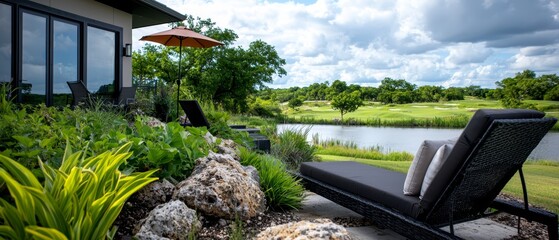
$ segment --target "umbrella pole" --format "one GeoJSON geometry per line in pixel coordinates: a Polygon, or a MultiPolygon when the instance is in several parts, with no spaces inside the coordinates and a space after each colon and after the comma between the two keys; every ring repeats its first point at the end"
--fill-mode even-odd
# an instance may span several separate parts
{"type": "Polygon", "coordinates": [[[179,115],[179,99],[180,93],[181,75],[181,69],[182,51],[182,38],[180,38],[179,53],[179,67],[178,74],[179,76],[178,81],[177,94],[176,111],[177,118],[180,122],[179,115]]]}

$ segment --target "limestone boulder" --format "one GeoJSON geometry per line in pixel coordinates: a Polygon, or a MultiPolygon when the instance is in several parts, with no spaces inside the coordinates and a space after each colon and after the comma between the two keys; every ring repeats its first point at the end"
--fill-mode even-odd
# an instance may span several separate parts
{"type": "Polygon", "coordinates": [[[172,198],[185,202],[191,208],[196,209],[200,212],[206,215],[227,219],[234,219],[238,217],[244,220],[251,218],[264,211],[266,206],[265,195],[260,189],[258,181],[252,178],[254,174],[244,169],[242,165],[231,156],[210,152],[209,156],[198,159],[195,167],[191,175],[185,180],[178,184],[172,198]]]}
{"type": "Polygon", "coordinates": [[[200,229],[201,225],[196,216],[196,211],[189,208],[181,201],[173,201],[159,205],[149,213],[148,217],[147,217],[140,222],[139,231],[134,235],[135,239],[145,240],[158,239],[168,239],[179,240],[188,239],[189,233],[195,229],[200,229]]]}
{"type": "Polygon", "coordinates": [[[175,188],[175,186],[167,180],[163,178],[163,180],[156,181],[149,184],[137,192],[131,197],[129,201],[134,203],[139,206],[150,209],[152,209],[160,204],[162,204],[169,201],[171,198],[175,188]]]}
{"type": "Polygon", "coordinates": [[[205,141],[209,144],[214,144],[217,140],[218,139],[209,132],[207,132],[204,136],[205,141]]]}
{"type": "Polygon", "coordinates": [[[334,224],[330,219],[314,219],[316,220],[294,222],[270,227],[264,230],[257,235],[256,239],[261,240],[298,239],[335,240],[350,240],[351,238],[349,234],[345,228],[339,225],[334,224]]]}
{"type": "Polygon", "coordinates": [[[239,157],[237,153],[238,152],[237,145],[233,140],[227,139],[223,139],[219,145],[218,146],[217,145],[218,153],[227,155],[231,155],[235,160],[239,160],[239,157]]]}

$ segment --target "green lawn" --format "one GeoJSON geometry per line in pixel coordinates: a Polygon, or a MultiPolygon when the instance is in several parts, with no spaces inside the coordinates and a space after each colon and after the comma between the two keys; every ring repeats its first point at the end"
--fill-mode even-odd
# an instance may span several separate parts
{"type": "MultiPolygon", "coordinates": [[[[400,104],[390,104],[384,105],[377,102],[367,102],[356,111],[345,115],[344,118],[351,118],[363,120],[374,118],[379,118],[387,120],[397,120],[409,118],[431,118],[435,116],[441,117],[461,115],[471,116],[476,109],[483,108],[501,108],[499,101],[482,100],[470,98],[467,100],[455,101],[451,101],[443,103],[422,103],[400,104]]],[[[340,114],[337,110],[333,110],[327,102],[306,102],[300,107],[298,111],[288,110],[287,114],[291,117],[312,117],[316,119],[330,119],[340,118],[340,114]]]]}
{"type": "MultiPolygon", "coordinates": [[[[461,119],[448,120],[460,122],[460,124],[449,124],[449,126],[464,125],[477,109],[484,108],[502,108],[498,101],[492,100],[478,99],[469,97],[465,100],[444,102],[430,103],[392,104],[383,105],[377,102],[367,102],[356,111],[344,115],[344,120],[351,119],[364,123],[370,122],[381,121],[385,123],[384,125],[391,125],[390,122],[403,122],[411,120],[425,120],[437,118],[459,118],[461,119]]],[[[296,110],[291,109],[287,109],[283,112],[292,119],[306,119],[305,123],[326,123],[331,122],[335,119],[340,119],[340,112],[332,109],[328,102],[324,101],[308,101],[296,110]]],[[[559,118],[559,101],[539,101],[531,100],[526,102],[534,105],[538,108],[546,112],[548,116],[559,118]]],[[[554,127],[559,130],[559,123],[554,127]]],[[[413,126],[413,122],[409,125],[413,126]]]]}
{"type": "MultiPolygon", "coordinates": [[[[548,164],[537,162],[527,162],[523,168],[529,195],[529,199],[530,203],[546,208],[556,213],[559,213],[559,164],[554,163],[548,164]]],[[[404,173],[406,173],[412,161],[396,161],[374,160],[358,158],[329,155],[317,155],[324,161],[354,161],[404,173]]],[[[521,199],[522,197],[522,190],[519,177],[515,175],[504,188],[503,192],[521,199]]]]}

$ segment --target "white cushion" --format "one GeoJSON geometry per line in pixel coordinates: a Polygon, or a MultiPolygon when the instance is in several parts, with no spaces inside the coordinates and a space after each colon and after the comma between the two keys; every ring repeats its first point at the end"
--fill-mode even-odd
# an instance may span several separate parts
{"type": "Polygon", "coordinates": [[[425,174],[425,176],[422,183],[420,194],[420,199],[422,198],[427,189],[431,183],[433,179],[440,170],[442,165],[447,158],[453,147],[453,144],[444,144],[438,149],[433,158],[425,174]]]}
{"type": "Polygon", "coordinates": [[[427,170],[436,152],[442,145],[447,144],[454,144],[457,140],[455,137],[454,139],[444,140],[424,140],[420,146],[411,164],[406,177],[404,185],[403,191],[405,195],[419,195],[424,178],[427,170]]]}

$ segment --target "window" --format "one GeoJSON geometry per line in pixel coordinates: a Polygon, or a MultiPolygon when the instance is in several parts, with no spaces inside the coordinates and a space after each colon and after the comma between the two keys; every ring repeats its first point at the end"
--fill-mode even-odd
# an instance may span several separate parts
{"type": "Polygon", "coordinates": [[[9,5],[0,3],[0,84],[10,83],[12,78],[12,7],[9,5]]]}
{"type": "Polygon", "coordinates": [[[59,20],[53,20],[53,66],[52,70],[53,80],[53,105],[58,106],[66,105],[71,96],[71,92],[66,82],[80,80],[78,72],[78,53],[79,41],[78,34],[79,26],[75,23],[59,20]]]}
{"type": "Polygon", "coordinates": [[[116,66],[115,62],[116,54],[116,33],[98,28],[89,26],[87,29],[87,63],[88,67],[87,74],[87,87],[90,92],[110,97],[115,93],[115,70],[116,66]]]}
{"type": "MultiPolygon", "coordinates": [[[[0,85],[7,82],[17,90],[15,97],[16,101],[31,104],[47,103],[47,105],[62,106],[71,103],[71,92],[68,86],[67,81],[83,81],[91,92],[113,98],[118,91],[122,75],[122,28],[61,10],[45,6],[35,1],[5,0],[0,0],[0,85]]],[[[77,4],[82,8],[88,5],[77,4]]]]}
{"type": "Polygon", "coordinates": [[[23,102],[33,104],[44,103],[46,100],[47,87],[46,89],[47,71],[46,55],[47,51],[47,19],[46,17],[26,12],[22,12],[21,49],[22,72],[21,75],[21,86],[20,84],[23,102]]]}

